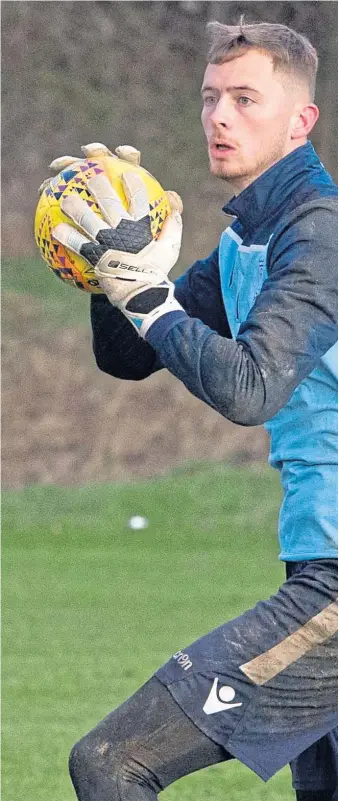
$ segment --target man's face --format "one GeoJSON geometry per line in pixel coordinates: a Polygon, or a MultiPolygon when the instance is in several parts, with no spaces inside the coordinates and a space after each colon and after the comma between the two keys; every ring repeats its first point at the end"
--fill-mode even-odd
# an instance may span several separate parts
{"type": "Polygon", "coordinates": [[[211,172],[215,175],[229,181],[240,190],[248,185],[273,164],[303,143],[306,139],[291,140],[291,129],[295,120],[296,100],[307,102],[307,90],[299,89],[299,96],[294,90],[291,80],[283,74],[273,70],[273,62],[270,55],[252,48],[231,61],[216,65],[209,64],[205,72],[202,90],[203,106],[201,118],[207,141],[211,172]]]}

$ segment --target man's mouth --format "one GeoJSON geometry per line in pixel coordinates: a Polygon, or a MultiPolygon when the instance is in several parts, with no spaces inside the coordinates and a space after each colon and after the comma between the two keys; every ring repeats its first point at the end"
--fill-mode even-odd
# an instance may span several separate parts
{"type": "Polygon", "coordinates": [[[234,151],[235,147],[226,143],[220,142],[216,142],[212,140],[210,143],[209,148],[212,158],[220,158],[234,151]]]}

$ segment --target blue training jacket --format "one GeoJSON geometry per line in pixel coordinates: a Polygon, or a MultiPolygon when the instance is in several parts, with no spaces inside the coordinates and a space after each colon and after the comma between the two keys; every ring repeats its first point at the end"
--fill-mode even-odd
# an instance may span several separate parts
{"type": "Polygon", "coordinates": [[[190,391],[232,421],[242,425],[265,424],[271,438],[269,463],[280,470],[284,495],[279,519],[280,558],[286,561],[337,557],[337,381],[336,377],[337,305],[337,189],[308,141],[269,169],[223,209],[235,219],[222,235],[219,246],[207,259],[197,262],[175,282],[175,294],[184,309],[163,316],[152,325],[144,343],[121,313],[110,305],[105,296],[91,296],[91,307],[94,350],[98,366],[112,375],[130,379],[142,379],[164,365],[185,384],[190,391]]]}

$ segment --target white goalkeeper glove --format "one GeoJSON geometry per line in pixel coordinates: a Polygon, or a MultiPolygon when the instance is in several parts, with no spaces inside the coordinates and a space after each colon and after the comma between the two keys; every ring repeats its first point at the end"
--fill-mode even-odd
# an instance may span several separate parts
{"type": "MultiPolygon", "coordinates": [[[[122,311],[143,338],[155,319],[170,311],[183,310],[174,297],[174,284],[166,277],[178,259],[182,234],[182,202],[175,192],[167,192],[171,213],[165,221],[158,239],[154,240],[151,233],[150,210],[146,188],[140,175],[128,172],[122,175],[124,192],[129,201],[129,211],[125,209],[106,176],[99,175],[87,180],[87,188],[96,201],[104,217],[100,217],[77,195],[68,195],[62,199],[61,206],[63,211],[81,231],[65,223],[58,224],[53,231],[54,238],[70,250],[84,258],[93,266],[101,287],[112,304],[122,311]]],[[[60,160],[56,160],[57,166],[60,170],[60,160]]]]}
{"type": "MultiPolygon", "coordinates": [[[[101,143],[93,143],[80,147],[84,155],[84,159],[74,156],[64,156],[54,159],[49,166],[53,173],[58,173],[75,163],[83,162],[87,159],[92,159],[98,156],[107,155],[116,156],[120,159],[140,167],[141,153],[132,146],[126,145],[117,146],[113,154],[106,146],[101,143]]],[[[51,179],[47,178],[41,184],[38,191],[40,195],[44,188],[49,184],[51,179]]]]}

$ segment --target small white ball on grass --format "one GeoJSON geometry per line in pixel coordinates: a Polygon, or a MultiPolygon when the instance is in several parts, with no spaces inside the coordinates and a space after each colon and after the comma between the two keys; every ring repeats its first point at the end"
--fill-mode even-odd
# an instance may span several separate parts
{"type": "Polygon", "coordinates": [[[147,518],[139,515],[134,515],[129,519],[128,523],[128,527],[133,530],[141,530],[147,528],[149,522],[147,518]]]}

